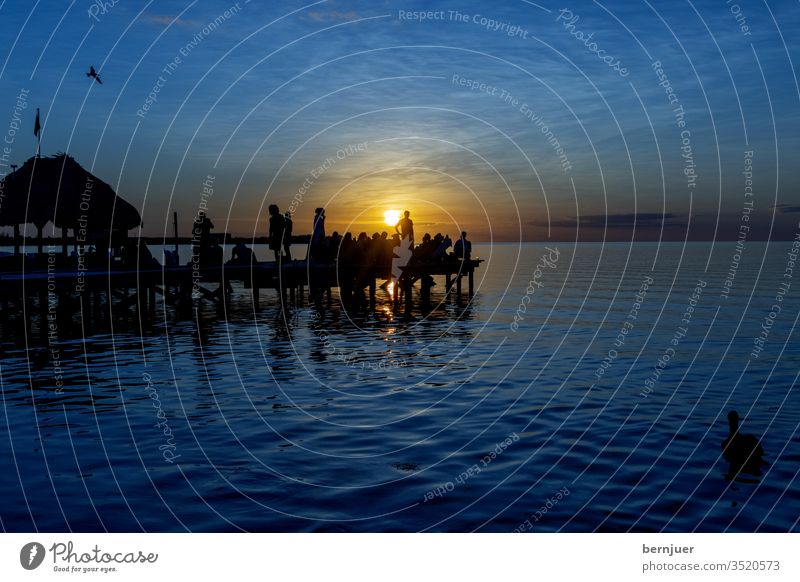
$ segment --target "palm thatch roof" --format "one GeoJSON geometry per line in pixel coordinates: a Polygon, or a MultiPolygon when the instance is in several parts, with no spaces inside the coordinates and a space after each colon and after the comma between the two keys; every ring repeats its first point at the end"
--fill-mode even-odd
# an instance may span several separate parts
{"type": "Polygon", "coordinates": [[[57,228],[84,229],[87,233],[114,230],[129,230],[140,225],[142,219],[135,207],[116,195],[112,187],[86,170],[70,156],[63,153],[48,157],[32,157],[25,162],[22,167],[8,175],[2,181],[3,200],[0,209],[0,226],[12,226],[31,222],[40,229],[48,222],[53,222],[57,228]]]}

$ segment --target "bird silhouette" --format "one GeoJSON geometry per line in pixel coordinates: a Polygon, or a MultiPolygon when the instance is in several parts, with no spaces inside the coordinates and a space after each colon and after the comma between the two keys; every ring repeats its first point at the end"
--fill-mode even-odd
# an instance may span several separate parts
{"type": "Polygon", "coordinates": [[[733,410],[728,413],[729,434],[722,444],[722,456],[730,465],[729,476],[733,478],[741,472],[757,475],[761,475],[760,466],[767,463],[762,458],[764,453],[763,448],[757,438],[750,434],[740,434],[739,429],[739,416],[737,411],[733,410]]]}
{"type": "Polygon", "coordinates": [[[98,82],[96,83],[102,84],[102,82],[99,75],[96,71],[93,66],[90,66],[89,72],[85,73],[87,77],[93,78],[98,82]]]}

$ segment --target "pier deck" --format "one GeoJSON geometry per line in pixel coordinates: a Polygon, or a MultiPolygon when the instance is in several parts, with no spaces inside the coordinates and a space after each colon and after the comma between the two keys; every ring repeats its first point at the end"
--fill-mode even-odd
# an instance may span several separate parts
{"type": "MultiPolygon", "coordinates": [[[[290,293],[293,299],[303,301],[305,287],[309,287],[309,293],[324,292],[339,287],[337,264],[333,262],[311,262],[303,260],[294,260],[278,265],[274,262],[260,262],[249,264],[227,264],[216,267],[201,267],[190,264],[180,266],[137,269],[114,268],[81,270],[64,268],[40,268],[23,271],[0,271],[0,310],[7,311],[9,304],[29,296],[55,295],[63,297],[88,293],[108,293],[140,305],[148,302],[154,307],[156,293],[165,297],[168,303],[198,299],[218,301],[223,298],[226,282],[240,281],[245,288],[252,288],[254,305],[258,306],[260,290],[267,288],[290,293]],[[206,286],[215,284],[219,287],[215,291],[206,286]],[[134,298],[128,298],[132,291],[134,298]]],[[[414,281],[421,280],[421,300],[429,300],[430,277],[443,275],[448,292],[455,281],[455,293],[462,295],[462,278],[467,277],[469,297],[474,294],[474,272],[483,260],[475,259],[432,263],[423,263],[403,268],[405,283],[403,287],[406,303],[410,302],[414,281]]],[[[374,303],[377,280],[383,278],[370,275],[361,289],[369,287],[370,301],[374,303]]]]}

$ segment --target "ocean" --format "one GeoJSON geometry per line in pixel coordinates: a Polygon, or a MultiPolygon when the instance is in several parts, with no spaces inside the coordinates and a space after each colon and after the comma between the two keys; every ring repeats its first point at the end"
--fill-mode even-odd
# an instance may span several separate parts
{"type": "Polygon", "coordinates": [[[243,531],[650,532],[797,531],[800,517],[800,413],[797,385],[800,357],[796,328],[800,311],[800,270],[794,265],[792,242],[704,243],[554,244],[475,244],[473,255],[486,260],[477,271],[474,298],[445,296],[441,278],[432,291],[433,308],[406,313],[379,289],[375,311],[347,312],[334,292],[330,305],[283,309],[273,291],[263,290],[258,311],[248,290],[236,284],[229,305],[219,309],[205,300],[185,314],[163,306],[150,319],[114,318],[97,327],[79,313],[48,343],[41,331],[1,321],[0,526],[4,531],[243,531]],[[759,471],[737,473],[720,454],[731,409],[743,417],[741,431],[761,438],[765,462],[759,471]]]}

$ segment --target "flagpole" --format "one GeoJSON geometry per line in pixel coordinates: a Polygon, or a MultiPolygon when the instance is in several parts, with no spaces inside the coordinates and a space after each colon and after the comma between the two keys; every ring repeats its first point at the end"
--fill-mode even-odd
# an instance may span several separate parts
{"type": "Polygon", "coordinates": [[[38,140],[37,145],[36,157],[39,158],[41,149],[41,134],[40,115],[40,111],[38,107],[37,110],[35,124],[34,129],[34,133],[38,140]]]}

